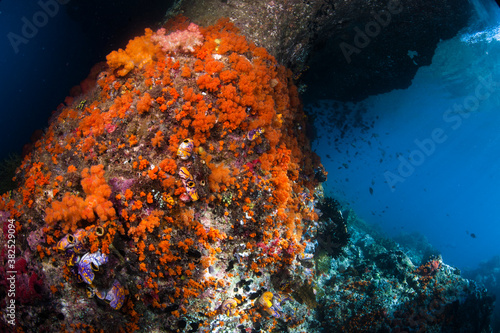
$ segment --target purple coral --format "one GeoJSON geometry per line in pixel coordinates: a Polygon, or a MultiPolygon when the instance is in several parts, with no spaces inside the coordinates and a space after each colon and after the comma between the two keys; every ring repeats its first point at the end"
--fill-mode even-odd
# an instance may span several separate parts
{"type": "Polygon", "coordinates": [[[45,242],[45,235],[42,229],[41,228],[31,232],[30,233],[27,239],[29,247],[30,247],[31,251],[36,251],[38,245],[45,242]]]}
{"type": "Polygon", "coordinates": [[[166,34],[166,30],[163,28],[159,29],[151,38],[153,41],[158,43],[161,47],[163,51],[167,53],[180,51],[185,53],[194,52],[194,48],[202,44],[204,39],[199,29],[198,25],[191,23],[186,30],[180,31],[178,30],[167,35],[166,34]]]}

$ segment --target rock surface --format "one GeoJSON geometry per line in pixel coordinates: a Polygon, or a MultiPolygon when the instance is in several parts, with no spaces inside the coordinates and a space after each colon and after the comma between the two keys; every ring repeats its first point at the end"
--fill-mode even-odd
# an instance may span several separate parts
{"type": "Polygon", "coordinates": [[[154,32],[148,28],[144,35],[132,39],[125,48],[109,53],[106,64],[99,64],[79,86],[81,94],[68,98],[49,120],[49,127],[23,160],[16,172],[17,188],[0,196],[0,222],[3,228],[0,238],[0,291],[2,308],[13,303],[12,317],[0,320],[0,332],[16,326],[27,332],[54,331],[54,327],[63,327],[71,331],[180,331],[188,325],[196,332],[234,331],[237,325],[248,327],[261,318],[267,318],[265,330],[272,331],[273,317],[282,315],[284,306],[292,303],[297,315],[289,321],[306,331],[309,323],[302,320],[309,308],[288,296],[293,289],[309,289],[315,272],[309,263],[302,264],[302,258],[312,259],[310,242],[315,230],[314,194],[319,184],[316,174],[320,164],[305,135],[305,117],[290,73],[263,49],[248,42],[228,20],[220,20],[216,25],[202,28],[179,19],[154,32]]]}
{"type": "Polygon", "coordinates": [[[418,68],[430,64],[438,40],[452,38],[467,22],[470,12],[470,6],[467,0],[404,0],[376,1],[311,0],[307,1],[291,0],[257,1],[206,0],[202,1],[186,0],[181,2],[174,12],[184,14],[196,23],[203,25],[213,24],[219,17],[229,17],[253,43],[264,47],[282,64],[293,70],[297,79],[304,73],[302,81],[307,87],[305,99],[326,98],[357,101],[371,95],[408,87],[418,68]]]}
{"type": "Polygon", "coordinates": [[[290,73],[264,50],[248,42],[231,23],[221,19],[216,25],[202,28],[178,18],[157,32],[150,31],[130,41],[126,48],[110,53],[105,64],[98,64],[79,88],[80,95],[70,96],[49,121],[49,128],[26,156],[15,174],[18,188],[0,196],[0,291],[2,308],[9,309],[0,321],[0,332],[16,327],[26,332],[67,330],[78,332],[100,330],[111,332],[247,332],[404,331],[488,331],[492,300],[483,288],[461,277],[458,270],[443,263],[439,256],[428,256],[377,236],[351,213],[344,218],[336,201],[324,197],[320,183],[327,177],[305,134],[305,117],[290,73]]]}

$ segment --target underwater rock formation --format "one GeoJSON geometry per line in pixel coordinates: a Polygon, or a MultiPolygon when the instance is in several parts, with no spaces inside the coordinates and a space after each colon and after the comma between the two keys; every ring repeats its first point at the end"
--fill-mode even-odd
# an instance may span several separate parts
{"type": "Polygon", "coordinates": [[[266,50],[248,42],[227,19],[204,29],[179,17],[156,32],[147,29],[145,34],[130,41],[125,49],[114,51],[107,56],[107,63],[98,65],[80,86],[81,95],[71,96],[51,117],[48,128],[16,170],[15,180],[20,187],[3,195],[0,204],[3,225],[2,246],[12,242],[12,255],[3,256],[1,280],[15,279],[15,297],[2,298],[3,306],[12,300],[15,304],[15,323],[25,331],[50,331],[56,326],[72,331],[85,330],[130,331],[152,329],[172,331],[188,328],[212,333],[219,326],[232,331],[238,325],[249,327],[256,322],[270,332],[275,316],[285,317],[285,304],[293,303],[296,315],[288,322],[305,330],[302,315],[308,308],[287,296],[297,287],[311,283],[314,274],[297,259],[308,254],[315,227],[314,194],[318,185],[315,171],[320,165],[305,135],[305,119],[290,71],[279,65],[266,50]],[[257,300],[266,291],[270,296],[268,309],[258,306],[257,300]]]}
{"type": "Polygon", "coordinates": [[[392,0],[385,2],[376,2],[354,1],[336,5],[332,22],[317,39],[309,64],[309,68],[303,79],[309,86],[303,99],[312,99],[325,98],[346,101],[359,101],[371,95],[385,93],[394,89],[403,89],[409,87],[414,76],[419,68],[430,64],[439,40],[451,39],[466,25],[471,15],[471,5],[465,0],[450,0],[432,1],[418,0],[392,0]]]}
{"type": "MultiPolygon", "coordinates": [[[[472,270],[464,271],[463,276],[467,278],[472,279],[482,284],[487,288],[489,295],[493,296],[497,301],[500,296],[500,285],[498,281],[500,281],[500,256],[495,256],[490,259],[486,261],[480,262],[479,267],[472,270]]],[[[491,324],[493,332],[498,332],[500,329],[500,309],[497,305],[494,309],[491,320],[491,324]]]]}
{"type": "Polygon", "coordinates": [[[491,332],[490,321],[494,300],[482,285],[460,276],[460,271],[444,263],[440,256],[422,257],[421,253],[429,244],[420,244],[418,248],[406,248],[380,236],[351,213],[347,219],[351,240],[347,246],[342,248],[342,253],[335,257],[328,256],[326,251],[321,251],[316,255],[317,269],[317,301],[316,314],[323,331],[337,332],[491,332]]]}
{"type": "Polygon", "coordinates": [[[279,62],[292,70],[297,78],[304,74],[301,81],[307,85],[304,96],[308,99],[326,98],[341,100],[360,100],[370,95],[408,87],[419,67],[429,65],[438,42],[453,37],[467,22],[470,16],[470,3],[466,0],[397,0],[379,1],[345,0],[273,1],[231,1],[209,0],[203,1],[183,0],[174,8],[173,13],[182,13],[196,23],[204,25],[212,24],[221,16],[229,17],[249,40],[267,49],[279,62]]]}
{"type": "Polygon", "coordinates": [[[483,289],[460,277],[457,271],[434,257],[417,267],[401,249],[392,248],[362,229],[353,214],[341,214],[337,202],[323,197],[321,183],[327,176],[305,135],[306,121],[291,74],[264,49],[246,40],[229,20],[221,20],[213,26],[200,27],[179,16],[155,32],[147,29],[144,35],[132,39],[125,48],[109,53],[106,63],[97,65],[76,91],[51,117],[48,129],[22,161],[14,177],[19,187],[2,195],[0,202],[1,242],[0,289],[2,308],[7,309],[0,323],[2,332],[16,327],[24,332],[57,331],[86,332],[317,332],[339,330],[349,332],[385,330],[408,331],[443,328],[445,323],[479,332],[488,326],[491,303],[483,289]]]}

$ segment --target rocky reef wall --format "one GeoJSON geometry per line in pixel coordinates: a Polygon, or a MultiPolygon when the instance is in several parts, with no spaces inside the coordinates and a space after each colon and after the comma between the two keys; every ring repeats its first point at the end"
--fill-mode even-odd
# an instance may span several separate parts
{"type": "Polygon", "coordinates": [[[353,216],[343,216],[339,204],[323,195],[321,185],[327,175],[306,137],[306,122],[291,71],[282,66],[265,49],[249,42],[227,18],[202,28],[180,15],[155,32],[147,28],[144,34],[131,40],[125,48],[109,53],[106,63],[95,65],[90,74],[52,115],[49,126],[20,164],[14,180],[19,187],[0,196],[1,243],[0,292],[3,311],[0,329],[28,332],[55,331],[88,332],[214,332],[437,331],[488,332],[492,301],[481,287],[460,277],[458,270],[446,265],[439,257],[412,257],[393,243],[372,236],[353,216]]]}
{"type": "MultiPolygon", "coordinates": [[[[15,292],[2,301],[15,303],[14,321],[2,321],[3,328],[13,324],[25,331],[52,331],[55,325],[71,331],[110,330],[114,332],[156,329],[175,331],[187,326],[210,332],[224,326],[232,330],[237,325],[248,325],[262,317],[282,316],[281,303],[294,302],[298,314],[308,309],[285,295],[298,286],[309,286],[315,274],[297,258],[312,258],[310,243],[315,229],[314,194],[319,183],[315,174],[320,165],[305,136],[305,118],[290,72],[278,64],[266,50],[247,41],[227,19],[202,29],[180,17],[155,32],[147,29],[144,35],[131,39],[126,48],[109,53],[106,63],[95,66],[89,76],[51,117],[49,126],[16,171],[18,188],[3,195],[0,204],[4,228],[2,245],[9,241],[13,253],[3,257],[1,281],[13,278],[15,292]],[[221,320],[222,315],[232,320],[221,320]]],[[[291,319],[295,326],[306,325],[302,315],[291,319]]]]}
{"type": "Polygon", "coordinates": [[[322,98],[356,101],[371,95],[408,87],[419,66],[429,66],[438,41],[453,37],[466,24],[471,15],[471,6],[467,0],[404,0],[370,1],[317,0],[303,1],[293,0],[255,1],[185,0],[179,2],[172,13],[181,13],[200,25],[213,24],[220,15],[230,18],[252,42],[267,49],[279,62],[292,70],[301,84],[307,100],[322,98]]]}

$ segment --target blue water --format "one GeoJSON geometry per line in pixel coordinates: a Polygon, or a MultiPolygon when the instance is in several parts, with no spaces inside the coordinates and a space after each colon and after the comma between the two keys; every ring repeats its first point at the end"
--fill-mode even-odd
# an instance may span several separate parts
{"type": "MultiPolygon", "coordinates": [[[[404,233],[419,232],[426,236],[430,243],[442,253],[444,261],[463,269],[476,267],[478,263],[500,253],[498,242],[500,233],[500,10],[493,1],[475,1],[476,15],[471,24],[454,38],[440,43],[430,66],[420,68],[410,87],[370,98],[356,104],[327,101],[309,107],[323,115],[316,120],[319,138],[313,144],[329,174],[326,191],[354,210],[358,216],[367,222],[378,225],[392,237],[404,233]],[[347,109],[351,110],[345,118],[337,117],[333,123],[331,113],[347,109]]],[[[418,55],[413,59],[418,63],[418,55]]]]}
{"type": "Polygon", "coordinates": [[[42,20],[44,16],[37,16],[40,20],[37,29],[31,30],[26,28],[24,37],[22,28],[26,24],[23,18],[33,24],[33,17],[43,12],[42,8],[34,1],[21,1],[5,0],[0,3],[0,68],[1,72],[0,87],[0,110],[1,114],[0,129],[0,141],[9,143],[0,146],[0,156],[4,157],[8,153],[20,153],[21,147],[28,142],[33,131],[46,127],[48,117],[58,104],[62,102],[72,86],[79,83],[88,73],[91,63],[86,64],[86,68],[81,66],[84,55],[78,51],[78,44],[83,43],[82,34],[77,24],[71,21],[62,5],[55,11],[53,17],[46,15],[47,21],[42,20]]]}
{"type": "Polygon", "coordinates": [[[30,1],[0,0],[0,143],[0,161],[10,153],[21,153],[21,149],[35,130],[46,128],[48,118],[69,93],[71,88],[86,78],[92,66],[101,61],[105,61],[105,56],[112,50],[124,47],[130,38],[143,33],[144,28],[152,26],[161,20],[165,12],[172,5],[170,0],[151,0],[146,7],[139,1],[104,1],[36,0],[30,1]]]}

